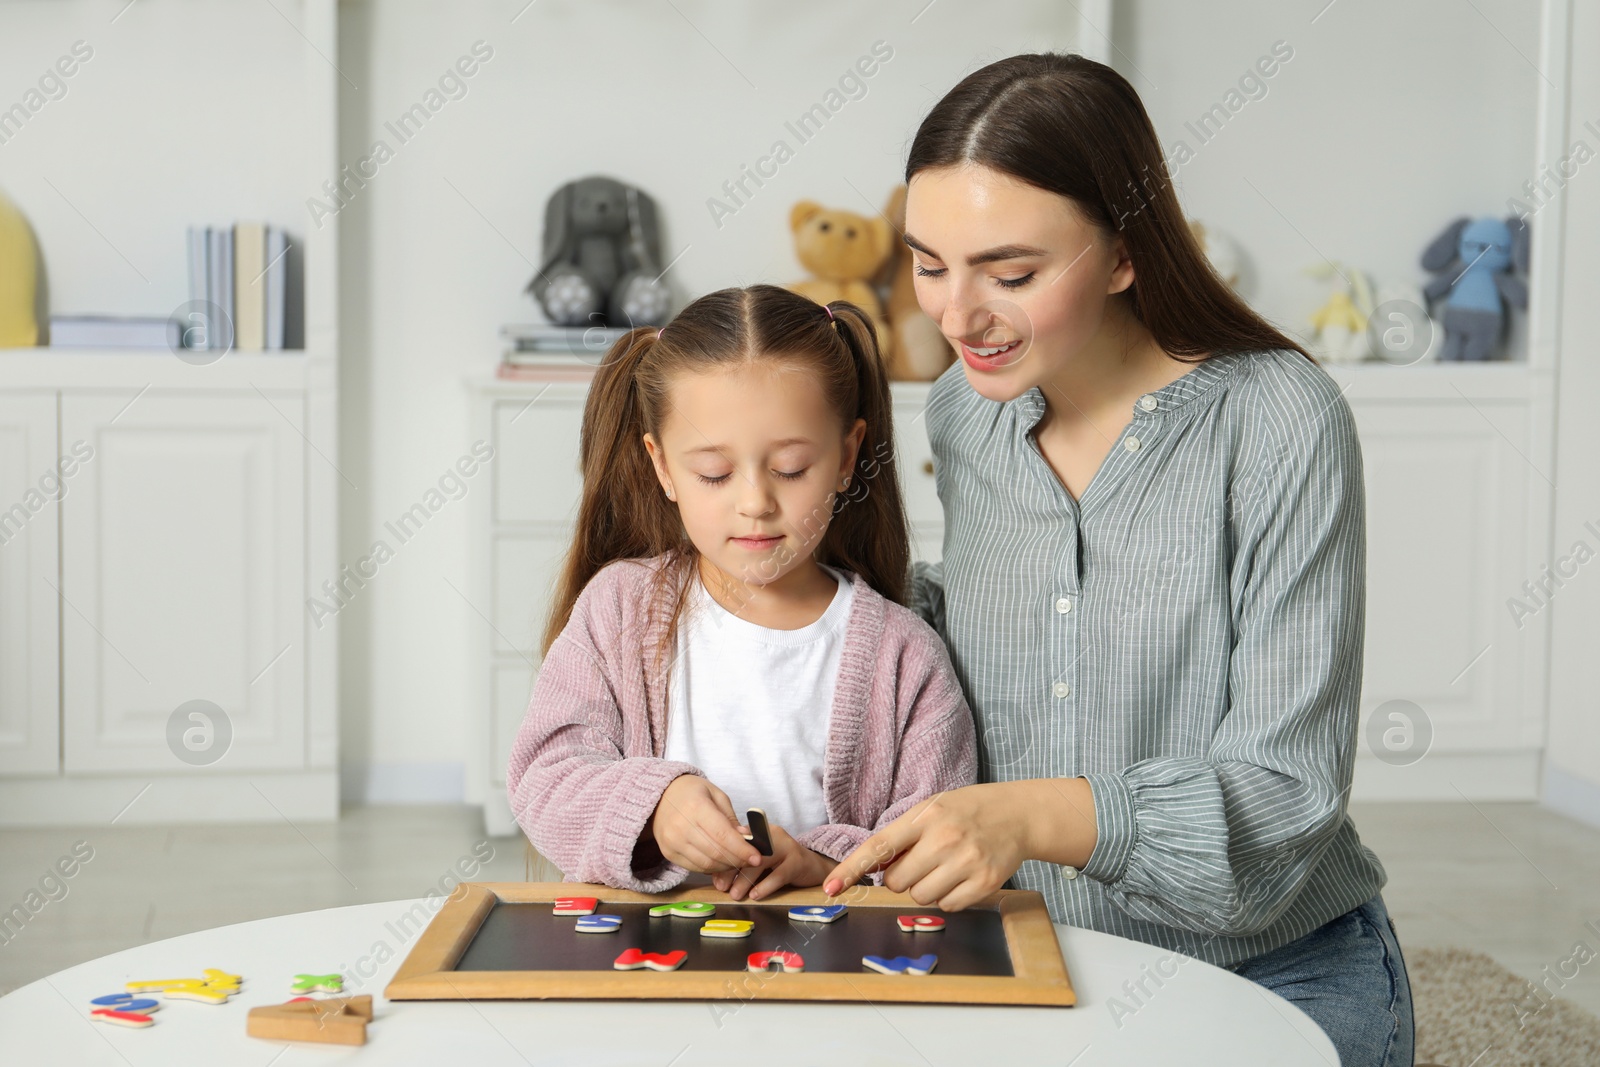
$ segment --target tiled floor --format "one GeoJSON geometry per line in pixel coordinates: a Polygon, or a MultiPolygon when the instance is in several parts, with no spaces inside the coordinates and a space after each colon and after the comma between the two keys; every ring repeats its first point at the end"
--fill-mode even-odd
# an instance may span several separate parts
{"type": "MultiPolygon", "coordinates": [[[[419,897],[448,877],[458,860],[493,854],[474,877],[478,880],[522,880],[526,862],[520,838],[485,839],[475,810],[452,807],[353,808],[334,825],[157,828],[113,827],[0,831],[0,913],[23,901],[62,857],[92,847],[92,856],[70,878],[44,884],[41,898],[54,894],[21,929],[0,930],[0,994],[73,964],[154,939],[261,917],[362,902],[419,897]]],[[[1480,949],[1531,980],[1570,957],[1577,941],[1600,951],[1600,832],[1551,814],[1533,804],[1359,804],[1352,809],[1363,838],[1381,857],[1391,877],[1384,895],[1405,947],[1456,946],[1480,949]]],[[[1561,990],[1561,995],[1600,1015],[1600,959],[1561,990]]]]}
{"type": "Polygon", "coordinates": [[[1383,894],[1404,949],[1454,946],[1482,951],[1531,982],[1558,976],[1548,989],[1600,1016],[1600,832],[1530,803],[1352,804],[1352,813],[1364,842],[1378,854],[1390,877],[1383,894]],[[1581,942],[1594,958],[1562,987],[1558,969],[1581,942]]]}

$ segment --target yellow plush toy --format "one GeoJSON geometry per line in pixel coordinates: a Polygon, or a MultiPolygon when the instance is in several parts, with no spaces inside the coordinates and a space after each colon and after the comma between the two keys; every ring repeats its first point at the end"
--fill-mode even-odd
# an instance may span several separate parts
{"type": "MultiPolygon", "coordinates": [[[[880,281],[888,292],[887,313],[892,339],[888,361],[888,374],[891,379],[903,381],[930,381],[936,378],[954,361],[955,351],[937,324],[922,311],[915,293],[912,255],[910,249],[897,240],[893,245],[893,253],[886,261],[880,281]]],[[[907,186],[901,183],[892,192],[883,212],[896,229],[903,232],[905,227],[907,186]]]]}
{"type": "Polygon", "coordinates": [[[38,321],[36,315],[38,268],[39,259],[34,235],[27,221],[4,194],[0,192],[0,347],[30,347],[39,344],[38,321]]]}
{"type": "Polygon", "coordinates": [[[797,259],[814,277],[790,284],[786,287],[821,304],[843,299],[859,306],[873,321],[884,358],[891,358],[892,337],[878,296],[871,283],[891,250],[892,231],[884,219],[824,207],[812,201],[800,201],[791,208],[790,223],[797,259]]]}

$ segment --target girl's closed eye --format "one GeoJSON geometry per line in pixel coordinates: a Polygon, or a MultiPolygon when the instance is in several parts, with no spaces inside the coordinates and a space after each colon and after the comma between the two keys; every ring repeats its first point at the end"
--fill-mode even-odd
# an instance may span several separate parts
{"type": "MultiPolygon", "coordinates": [[[[798,480],[804,477],[809,471],[809,467],[793,471],[773,470],[772,472],[776,477],[787,480],[798,480]]],[[[703,483],[710,485],[717,485],[725,483],[732,476],[728,473],[716,476],[710,476],[696,472],[696,476],[703,483]]]]}

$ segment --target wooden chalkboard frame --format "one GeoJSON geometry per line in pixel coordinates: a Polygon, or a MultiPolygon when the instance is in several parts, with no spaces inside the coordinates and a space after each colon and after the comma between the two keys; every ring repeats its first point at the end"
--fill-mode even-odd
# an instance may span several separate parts
{"type": "MultiPolygon", "coordinates": [[[[1012,964],[1013,976],[931,975],[915,977],[880,974],[865,970],[858,974],[713,971],[636,972],[612,971],[459,971],[455,969],[496,903],[541,903],[572,896],[594,897],[605,903],[657,904],[678,900],[739,903],[707,886],[650,895],[580,883],[462,883],[434,916],[384,991],[389,1000],[521,999],[720,1000],[831,1001],[1069,1006],[1077,1002],[1054,929],[1040,893],[1000,890],[973,907],[999,912],[1012,964]]],[[[827,898],[820,889],[785,890],[757,903],[777,907],[843,903],[853,909],[878,908],[927,913],[930,908],[882,887],[857,886],[837,898],[827,898]]]]}

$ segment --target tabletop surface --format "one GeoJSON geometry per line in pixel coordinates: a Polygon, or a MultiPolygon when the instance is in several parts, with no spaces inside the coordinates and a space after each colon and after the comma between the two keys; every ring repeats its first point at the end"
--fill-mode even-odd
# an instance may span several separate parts
{"type": "Polygon", "coordinates": [[[114,1067],[197,1064],[288,1066],[304,1063],[640,1065],[658,1067],[758,1062],[767,1067],[795,1064],[852,1063],[932,1067],[989,1062],[1071,1065],[1152,1064],[1338,1067],[1336,1051],[1315,1023],[1288,1002],[1221,968],[1130,940],[1079,928],[1056,927],[1079,1003],[1073,1008],[1003,1008],[972,1006],[748,1002],[388,1002],[381,992],[441,901],[437,898],[350,906],[252,921],[146,944],[63,970],[0,998],[0,1062],[114,1067]],[[373,994],[374,1014],[365,1047],[272,1042],[245,1035],[246,1009],[287,1000],[293,974],[336,972],[346,977],[346,994],[373,994]],[[224,1005],[166,1001],[149,1028],[131,1029],[89,1021],[89,1001],[133,981],[195,976],[210,967],[243,976],[242,991],[224,1005]]]}

